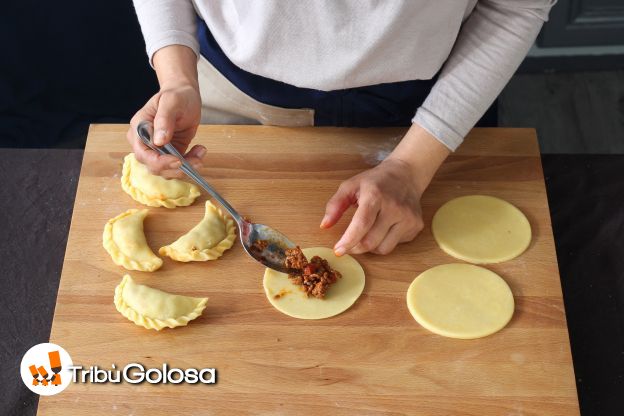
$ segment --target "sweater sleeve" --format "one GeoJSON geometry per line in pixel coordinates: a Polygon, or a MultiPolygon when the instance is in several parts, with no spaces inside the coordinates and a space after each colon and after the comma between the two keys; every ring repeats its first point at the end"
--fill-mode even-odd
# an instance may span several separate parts
{"type": "Polygon", "coordinates": [[[452,51],[441,71],[438,79],[424,103],[418,110],[413,120],[453,151],[460,145],[466,135],[496,98],[522,61],[536,38],[554,2],[553,0],[480,0],[462,27],[452,51]]]}
{"type": "Polygon", "coordinates": [[[192,49],[199,58],[199,43],[197,37],[197,16],[191,0],[133,0],[135,9],[142,31],[150,64],[154,65],[152,61],[154,53],[164,47],[171,45],[183,45],[192,49]]]}

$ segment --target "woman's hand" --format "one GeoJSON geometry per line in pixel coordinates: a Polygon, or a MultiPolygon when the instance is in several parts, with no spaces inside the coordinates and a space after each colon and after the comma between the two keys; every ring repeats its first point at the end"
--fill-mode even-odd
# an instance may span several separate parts
{"type": "Polygon", "coordinates": [[[347,229],[333,249],[338,256],[346,253],[357,254],[368,252],[380,254],[388,254],[400,243],[413,240],[424,227],[420,202],[422,194],[440,165],[450,151],[430,134],[415,123],[393,152],[382,163],[347,180],[341,184],[338,190],[326,205],[326,213],[321,224],[321,228],[328,228],[334,225],[351,205],[357,205],[356,211],[347,229]]]}
{"type": "Polygon", "coordinates": [[[342,183],[336,193],[327,203],[326,216],[321,226],[324,228],[334,224],[351,205],[357,205],[357,209],[346,231],[335,247],[336,256],[348,253],[358,254],[366,252],[373,252],[379,254],[388,254],[401,242],[411,241],[423,229],[420,201],[422,191],[417,186],[410,167],[402,160],[387,159],[374,168],[363,172],[342,183]]]}
{"type": "Polygon", "coordinates": [[[140,121],[152,121],[154,126],[154,142],[158,147],[170,142],[182,155],[186,152],[185,157],[195,168],[201,167],[201,160],[207,150],[203,146],[197,145],[186,151],[196,132],[201,118],[201,99],[197,82],[196,57],[193,51],[185,46],[174,45],[159,50],[154,56],[154,63],[161,88],[131,120],[127,138],[133,149],[137,160],[146,165],[151,173],[157,174],[167,177],[180,177],[184,174],[179,170],[180,162],[173,155],[161,155],[145,146],[137,136],[136,127],[140,121]]]}

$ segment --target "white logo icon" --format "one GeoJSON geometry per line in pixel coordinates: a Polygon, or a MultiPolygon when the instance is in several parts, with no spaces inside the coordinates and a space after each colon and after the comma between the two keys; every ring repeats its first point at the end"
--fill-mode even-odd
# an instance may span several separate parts
{"type": "Polygon", "coordinates": [[[53,343],[42,343],[34,346],[26,352],[21,361],[20,370],[21,377],[25,385],[36,394],[48,396],[56,394],[62,391],[71,383],[72,373],[70,369],[73,365],[71,358],[65,349],[53,343]]]}

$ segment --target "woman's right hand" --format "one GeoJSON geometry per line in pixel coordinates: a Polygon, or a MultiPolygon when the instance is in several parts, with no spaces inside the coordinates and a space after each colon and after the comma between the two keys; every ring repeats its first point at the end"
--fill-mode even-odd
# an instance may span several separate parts
{"type": "Polygon", "coordinates": [[[144,107],[139,110],[131,120],[127,138],[133,150],[138,161],[146,165],[151,173],[170,178],[184,176],[179,169],[180,163],[174,155],[162,155],[144,145],[136,133],[136,128],[140,121],[151,121],[154,126],[153,141],[158,147],[170,142],[196,169],[202,165],[202,159],[206,152],[205,146],[195,145],[187,152],[190,143],[196,133],[201,117],[201,101],[196,72],[196,59],[194,53],[188,48],[176,45],[160,49],[154,56],[154,64],[157,72],[161,87],[160,91],[148,100],[144,107]],[[189,72],[188,76],[179,76],[185,72],[189,72]],[[174,70],[182,65],[183,70],[174,70]]]}

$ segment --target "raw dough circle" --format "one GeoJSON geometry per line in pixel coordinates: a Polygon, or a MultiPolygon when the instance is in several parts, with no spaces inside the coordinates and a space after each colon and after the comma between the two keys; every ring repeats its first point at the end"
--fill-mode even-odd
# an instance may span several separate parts
{"type": "Polygon", "coordinates": [[[473,339],[487,336],[501,330],[510,320],[514,311],[514,300],[511,290],[505,281],[495,273],[482,267],[466,264],[455,263],[436,266],[420,274],[411,284],[407,292],[407,303],[409,311],[417,322],[430,331],[443,336],[462,339],[473,339]]]}
{"type": "Polygon", "coordinates": [[[498,263],[512,259],[523,253],[529,245],[531,240],[531,227],[526,217],[518,208],[503,200],[495,197],[480,195],[472,195],[452,199],[439,208],[433,218],[432,225],[432,233],[440,248],[448,254],[458,259],[477,264],[498,263]]]}
{"type": "Polygon", "coordinates": [[[321,247],[301,249],[308,259],[316,255],[327,260],[332,268],[340,272],[343,276],[331,286],[323,299],[307,296],[300,286],[293,284],[287,275],[267,268],[264,275],[263,284],[266,296],[271,304],[279,311],[292,317],[303,319],[322,319],[337,315],[351,307],[359,297],[363,290],[365,283],[365,276],[364,271],[358,262],[353,257],[346,255],[339,257],[335,256],[332,249],[321,247]]]}

